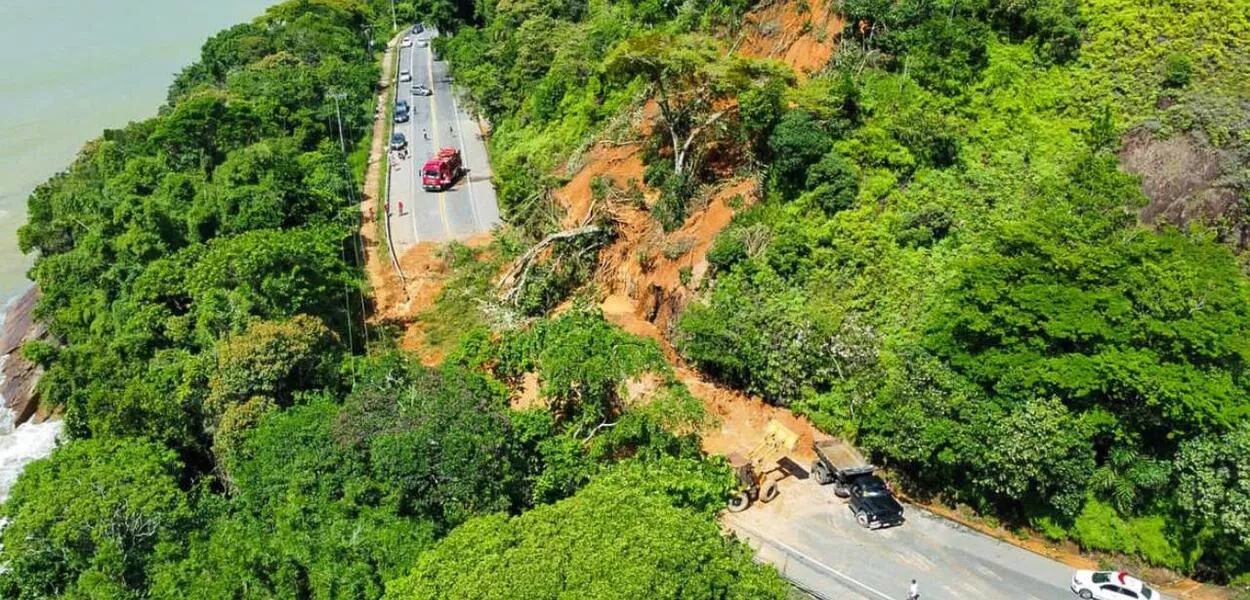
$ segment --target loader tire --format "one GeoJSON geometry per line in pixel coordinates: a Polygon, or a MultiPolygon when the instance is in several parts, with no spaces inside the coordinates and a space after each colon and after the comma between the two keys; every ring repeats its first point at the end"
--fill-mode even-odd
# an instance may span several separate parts
{"type": "Polygon", "coordinates": [[[778,485],[776,481],[767,481],[760,490],[759,497],[760,501],[764,503],[772,502],[779,494],[778,485]]]}
{"type": "Polygon", "coordinates": [[[748,492],[743,491],[731,497],[728,502],[728,510],[731,512],[741,512],[747,508],[748,508],[751,502],[748,492]]]}

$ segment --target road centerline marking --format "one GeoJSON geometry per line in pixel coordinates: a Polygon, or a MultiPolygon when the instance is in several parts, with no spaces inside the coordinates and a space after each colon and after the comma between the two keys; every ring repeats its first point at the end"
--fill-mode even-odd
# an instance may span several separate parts
{"type": "MultiPolygon", "coordinates": [[[[430,118],[432,137],[434,141],[434,149],[436,155],[441,147],[441,139],[438,131],[437,108],[434,93],[435,88],[433,50],[427,45],[426,49],[429,87],[431,94],[428,98],[430,107],[430,118]]],[[[446,238],[453,238],[447,216],[444,193],[440,191],[437,195],[438,207],[446,238]]]]}

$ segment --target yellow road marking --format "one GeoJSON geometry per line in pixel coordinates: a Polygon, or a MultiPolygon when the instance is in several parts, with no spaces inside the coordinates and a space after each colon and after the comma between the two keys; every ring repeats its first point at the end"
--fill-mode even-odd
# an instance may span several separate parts
{"type": "MultiPolygon", "coordinates": [[[[436,155],[441,147],[437,117],[436,105],[433,93],[435,87],[433,71],[433,54],[432,47],[427,45],[426,49],[427,55],[427,59],[429,87],[431,94],[428,98],[429,102],[432,128],[432,135],[436,155]]],[[[445,194],[441,192],[438,195],[438,203],[440,212],[440,216],[444,226],[445,233],[448,238],[452,237],[445,204],[445,194]]],[[[422,171],[422,179],[424,174],[422,171]]]]}

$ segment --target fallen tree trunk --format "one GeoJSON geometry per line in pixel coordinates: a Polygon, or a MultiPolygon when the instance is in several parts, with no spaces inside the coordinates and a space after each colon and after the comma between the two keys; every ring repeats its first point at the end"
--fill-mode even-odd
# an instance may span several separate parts
{"type": "Polygon", "coordinates": [[[602,228],[597,225],[585,225],[580,227],[549,234],[519,257],[500,280],[498,287],[500,294],[500,298],[506,302],[512,302],[523,287],[527,276],[533,265],[541,252],[558,241],[601,232],[602,228]]]}

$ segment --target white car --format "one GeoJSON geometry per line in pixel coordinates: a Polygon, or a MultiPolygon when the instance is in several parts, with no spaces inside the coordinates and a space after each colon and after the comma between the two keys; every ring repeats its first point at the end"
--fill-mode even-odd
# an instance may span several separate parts
{"type": "Polygon", "coordinates": [[[412,41],[411,37],[404,37],[401,43],[401,47],[407,48],[412,46],[413,41],[412,41]]]}
{"type": "Polygon", "coordinates": [[[399,82],[408,82],[412,81],[412,77],[409,71],[405,70],[402,70],[399,75],[399,82]]]}
{"type": "Polygon", "coordinates": [[[1084,600],[1161,600],[1161,596],[1140,580],[1124,572],[1079,570],[1072,577],[1071,590],[1084,600]]]}
{"type": "Polygon", "coordinates": [[[418,41],[418,46],[422,48],[427,48],[429,44],[427,40],[422,39],[418,41]]]}

